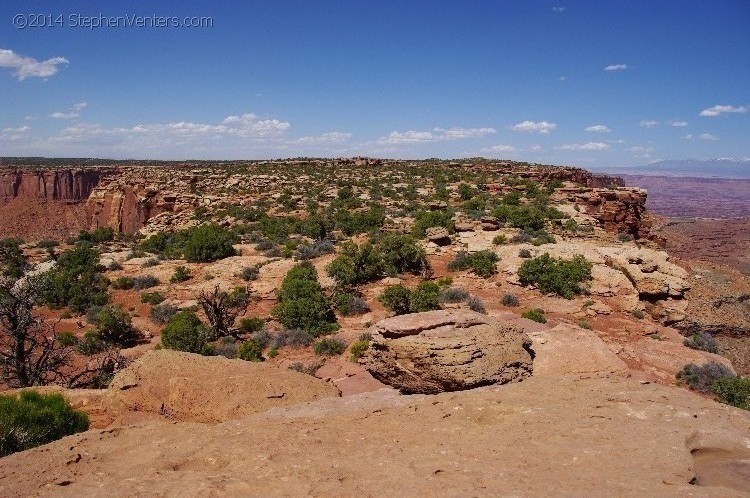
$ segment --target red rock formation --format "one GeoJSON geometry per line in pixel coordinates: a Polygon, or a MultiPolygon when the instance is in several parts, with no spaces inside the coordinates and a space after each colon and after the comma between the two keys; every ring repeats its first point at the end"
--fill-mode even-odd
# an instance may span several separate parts
{"type": "Polygon", "coordinates": [[[607,232],[628,233],[637,238],[648,238],[651,223],[646,214],[646,202],[647,194],[645,190],[637,188],[627,188],[609,189],[594,188],[590,189],[567,189],[568,200],[584,207],[587,213],[593,216],[607,232]]]}
{"type": "Polygon", "coordinates": [[[47,200],[64,201],[70,203],[85,202],[93,190],[99,183],[103,175],[103,171],[96,169],[77,170],[65,169],[45,170],[13,169],[0,173],[0,204],[5,204],[18,197],[31,198],[41,200],[47,200]]]}

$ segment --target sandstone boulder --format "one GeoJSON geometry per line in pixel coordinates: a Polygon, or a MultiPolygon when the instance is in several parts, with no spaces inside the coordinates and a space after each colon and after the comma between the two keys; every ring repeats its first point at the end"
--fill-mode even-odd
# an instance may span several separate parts
{"type": "Polygon", "coordinates": [[[533,358],[530,352],[530,341],[521,328],[497,321],[487,316],[467,310],[442,310],[398,316],[380,321],[372,329],[373,340],[370,349],[362,362],[375,378],[406,393],[434,393],[467,389],[485,385],[518,382],[531,375],[533,358]]]}
{"type": "Polygon", "coordinates": [[[431,227],[426,230],[426,237],[429,241],[434,243],[438,245],[449,245],[451,242],[449,233],[447,229],[443,227],[431,227]]]}
{"type": "Polygon", "coordinates": [[[136,419],[161,418],[192,422],[214,423],[240,418],[272,408],[310,401],[326,397],[337,397],[340,393],[335,386],[305,374],[264,364],[164,350],[149,352],[115,376],[109,387],[105,404],[108,413],[114,418],[126,422],[136,419]]]}

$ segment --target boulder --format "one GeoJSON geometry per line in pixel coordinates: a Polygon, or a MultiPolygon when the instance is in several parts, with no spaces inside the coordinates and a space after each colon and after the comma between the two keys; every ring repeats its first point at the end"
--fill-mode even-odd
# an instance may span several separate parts
{"type": "Polygon", "coordinates": [[[474,224],[468,221],[457,221],[454,225],[456,232],[470,232],[474,230],[474,224]]]}
{"type": "Polygon", "coordinates": [[[260,363],[205,356],[168,350],[150,351],[115,376],[109,387],[104,404],[109,414],[115,419],[125,423],[139,420],[161,418],[190,422],[213,423],[242,418],[276,407],[307,402],[322,398],[339,396],[339,391],[334,385],[305,374],[260,363]]]}
{"type": "Polygon", "coordinates": [[[431,227],[426,230],[426,236],[429,241],[434,243],[438,245],[449,245],[451,242],[449,233],[447,229],[443,227],[431,227]]]}
{"type": "Polygon", "coordinates": [[[530,339],[520,328],[469,310],[441,310],[399,316],[379,321],[371,330],[373,338],[370,349],[361,362],[375,378],[406,393],[418,393],[433,394],[438,392],[463,390],[486,385],[518,382],[531,375],[533,358],[530,352],[530,339]]]}
{"type": "Polygon", "coordinates": [[[494,231],[500,229],[500,223],[497,218],[490,216],[483,216],[481,219],[482,230],[487,231],[494,231]]]}

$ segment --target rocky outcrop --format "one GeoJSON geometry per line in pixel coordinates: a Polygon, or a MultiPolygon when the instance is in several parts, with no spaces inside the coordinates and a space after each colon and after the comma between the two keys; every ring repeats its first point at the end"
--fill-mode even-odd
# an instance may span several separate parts
{"type": "Polygon", "coordinates": [[[434,243],[438,245],[449,245],[451,242],[450,235],[447,229],[443,227],[431,227],[426,230],[426,237],[429,241],[434,243]]]}
{"type": "Polygon", "coordinates": [[[199,355],[166,350],[149,352],[115,376],[102,403],[111,417],[122,422],[131,422],[151,418],[163,418],[188,422],[216,423],[232,419],[238,419],[276,407],[311,401],[327,397],[337,397],[340,393],[334,385],[296,371],[240,360],[231,360],[220,357],[207,357],[199,355]]]}
{"type": "Polygon", "coordinates": [[[645,190],[632,187],[622,187],[614,189],[603,189],[599,188],[583,189],[561,189],[567,196],[567,200],[583,207],[585,212],[595,218],[601,227],[610,232],[630,234],[636,238],[647,238],[650,231],[651,223],[646,214],[646,202],[647,194],[645,190]]]}
{"type": "Polygon", "coordinates": [[[466,310],[442,310],[398,316],[380,321],[372,329],[373,340],[370,349],[362,362],[375,378],[406,393],[422,393],[433,394],[437,392],[463,390],[486,385],[518,382],[531,375],[533,358],[530,352],[530,341],[520,328],[501,323],[484,315],[466,310]]]}

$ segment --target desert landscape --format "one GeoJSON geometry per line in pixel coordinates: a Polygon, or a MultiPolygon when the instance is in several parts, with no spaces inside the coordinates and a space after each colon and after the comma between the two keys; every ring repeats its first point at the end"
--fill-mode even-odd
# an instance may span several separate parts
{"type": "Polygon", "coordinates": [[[539,494],[553,484],[577,493],[739,495],[750,491],[747,438],[748,312],[748,279],[728,257],[703,258],[673,226],[647,210],[648,191],[583,169],[501,161],[405,161],[359,158],[213,163],[46,165],[5,158],[0,183],[0,217],[3,221],[3,388],[11,394],[32,386],[45,397],[59,395],[88,420],[88,430],[24,452],[20,436],[4,433],[6,457],[0,459],[0,489],[4,496],[101,495],[127,487],[129,495],[364,494],[539,494]]]}
{"type": "Polygon", "coordinates": [[[53,497],[665,497],[750,497],[750,64],[750,1],[693,2],[518,0],[347,2],[285,0],[240,2],[191,0],[156,2],[66,0],[62,2],[0,1],[0,498],[53,497]]]}

